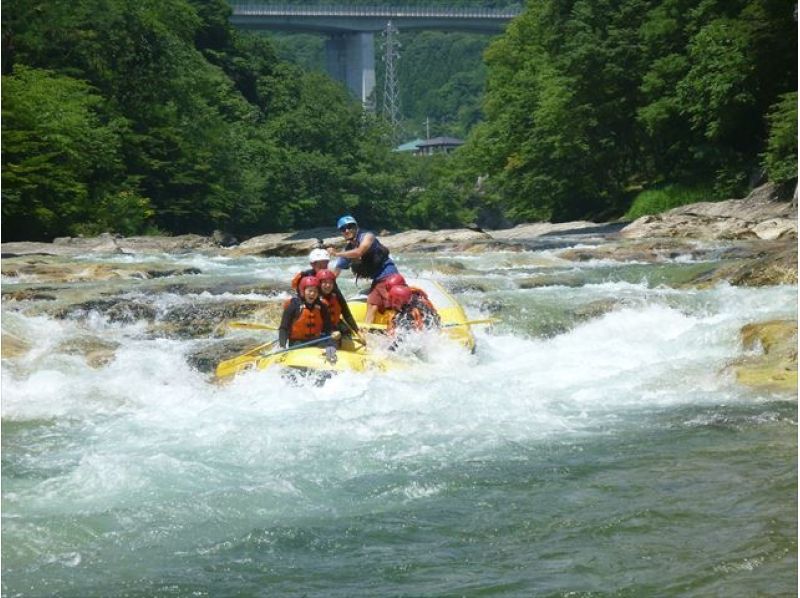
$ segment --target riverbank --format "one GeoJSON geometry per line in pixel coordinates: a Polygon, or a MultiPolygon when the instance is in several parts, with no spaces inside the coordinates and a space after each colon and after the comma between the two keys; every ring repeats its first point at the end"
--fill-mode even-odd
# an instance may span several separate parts
{"type": "MultiPolygon", "coordinates": [[[[704,202],[680,207],[658,215],[642,217],[631,223],[596,223],[585,221],[521,224],[509,229],[487,230],[472,228],[440,230],[377,231],[382,241],[391,251],[436,251],[442,249],[473,252],[492,250],[525,250],[531,241],[554,236],[584,237],[590,242],[598,237],[605,240],[646,239],[672,239],[782,241],[797,239],[797,201],[779,201],[777,188],[771,183],[755,189],[747,198],[715,202],[704,202]]],[[[106,254],[177,254],[193,252],[209,255],[238,257],[250,255],[267,256],[303,256],[318,245],[341,245],[341,237],[334,227],[260,235],[240,242],[229,234],[218,232],[210,236],[194,235],[124,237],[107,233],[92,238],[76,237],[57,238],[52,243],[32,242],[12,242],[0,244],[3,258],[34,254],[68,256],[97,253],[106,254]]]]}
{"type": "MultiPolygon", "coordinates": [[[[51,243],[2,243],[3,304],[28,313],[69,320],[91,313],[120,324],[143,322],[152,336],[183,339],[207,337],[225,319],[254,318],[269,321],[278,319],[285,283],[267,281],[252,273],[263,260],[281,259],[300,260],[316,245],[342,243],[334,229],[318,229],[259,236],[237,244],[225,236],[131,237],[64,238],[51,243]],[[219,260],[251,261],[250,274],[209,279],[207,269],[219,260]],[[193,300],[165,308],[152,298],[164,292],[183,297],[216,297],[215,301],[193,300]],[[254,296],[272,297],[276,300],[254,301],[254,296]]],[[[456,291],[485,290],[468,280],[475,275],[458,255],[505,262],[508,255],[537,256],[533,270],[515,282],[520,290],[585,284],[584,267],[639,269],[656,284],[678,289],[708,289],[724,283],[738,288],[797,284],[796,204],[773,200],[766,188],[746,199],[684,207],[629,223],[532,223],[494,232],[469,229],[430,231],[379,232],[382,240],[406,266],[408,257],[431,262],[431,275],[453,277],[456,291]],[[433,259],[437,256],[455,256],[448,260],[433,259]]],[[[742,383],[767,388],[797,388],[797,320],[774,323],[753,319],[746,326],[764,327],[763,335],[742,329],[742,358],[731,366],[742,383]]],[[[220,340],[196,353],[191,363],[204,371],[256,338],[232,342],[220,340]]],[[[84,355],[92,367],[105,365],[117,349],[100,339],[68,344],[67,350],[84,355]]],[[[3,357],[14,358],[25,354],[31,341],[3,327],[3,357]]],[[[582,307],[577,317],[599,317],[618,307],[616,300],[582,307]]]]}

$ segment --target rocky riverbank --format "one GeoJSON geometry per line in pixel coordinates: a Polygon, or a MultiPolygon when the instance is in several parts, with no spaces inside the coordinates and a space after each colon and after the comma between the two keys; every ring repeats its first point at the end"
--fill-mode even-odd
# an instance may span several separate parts
{"type": "MultiPolygon", "coordinates": [[[[9,311],[79,322],[91,316],[122,325],[140,324],[150,338],[193,339],[213,337],[216,326],[225,319],[277,320],[285,288],[250,275],[209,280],[190,257],[244,259],[262,256],[301,256],[320,243],[338,245],[341,239],[333,228],[264,235],[238,243],[226,235],[122,238],[106,234],[95,238],[67,238],[48,243],[2,243],[3,304],[9,311]],[[155,298],[165,295],[198,298],[165,307],[155,298]],[[275,298],[266,302],[253,296],[275,298]]],[[[600,224],[585,222],[527,224],[496,232],[468,229],[430,231],[378,232],[392,252],[419,256],[445,252],[475,254],[498,252],[505,257],[525,250],[546,251],[559,264],[601,263],[675,269],[671,265],[685,260],[688,266],[670,274],[664,284],[681,289],[704,289],[723,283],[745,287],[797,284],[797,208],[795,203],[777,201],[770,188],[762,188],[746,199],[684,207],[631,223],[600,224]]],[[[797,374],[797,321],[752,322],[742,330],[742,360],[731,365],[740,382],[758,387],[796,388],[797,374]]],[[[83,355],[90,367],[101,367],[112,360],[117,346],[86,334],[52,350],[72,355],[83,355]]],[[[211,342],[192,358],[192,364],[202,370],[258,338],[211,342]]],[[[568,267],[553,274],[541,268],[518,281],[519,289],[585,283],[579,276],[570,283],[568,267]]],[[[4,359],[15,359],[28,353],[30,343],[11,323],[3,326],[2,351],[4,359]]],[[[437,260],[431,267],[445,276],[467,274],[462,262],[437,260]]],[[[592,319],[616,308],[612,300],[584,307],[579,319],[592,319]]]]}

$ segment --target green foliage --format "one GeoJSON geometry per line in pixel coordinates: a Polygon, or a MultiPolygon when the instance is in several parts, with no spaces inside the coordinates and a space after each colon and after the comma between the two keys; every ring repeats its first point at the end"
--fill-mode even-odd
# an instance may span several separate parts
{"type": "Polygon", "coordinates": [[[469,135],[468,143],[453,155],[424,158],[391,153],[385,124],[364,112],[339,84],[306,68],[321,60],[321,39],[304,37],[296,64],[285,62],[289,40],[235,31],[228,22],[231,7],[223,0],[83,0],[44,2],[3,0],[2,227],[6,240],[109,231],[133,234],[155,229],[176,233],[227,229],[239,235],[331,224],[338,214],[349,211],[373,228],[458,226],[466,223],[613,217],[625,211],[625,190],[636,185],[656,192],[638,199],[633,210],[651,202],[668,207],[713,188],[712,196],[733,196],[762,164],[773,181],[796,177],[796,26],[787,3],[780,0],[543,0],[535,2],[487,47],[488,37],[458,33],[403,33],[404,53],[400,63],[402,99],[410,131],[422,136],[425,117],[431,117],[433,134],[469,135]]]}
{"type": "Polygon", "coordinates": [[[133,3],[122,0],[78,0],[68,3],[14,3],[3,1],[4,81],[3,92],[3,232],[7,238],[49,238],[61,234],[91,234],[106,230],[128,234],[150,230],[207,233],[218,227],[246,234],[328,224],[344,209],[371,215],[376,227],[397,224],[406,219],[395,194],[402,192],[401,173],[396,173],[380,124],[363,115],[360,105],[338,84],[318,73],[307,73],[278,59],[274,47],[265,36],[238,33],[227,23],[231,8],[222,0],[145,0],[133,3]]]}
{"type": "Polygon", "coordinates": [[[51,237],[68,233],[71,226],[90,217],[94,202],[103,196],[107,176],[119,176],[121,169],[119,155],[121,122],[103,123],[97,112],[101,99],[85,82],[39,69],[28,68],[20,65],[12,76],[2,76],[3,133],[2,138],[2,156],[3,236],[8,240],[51,237]]]}
{"type": "Polygon", "coordinates": [[[142,197],[131,191],[121,190],[116,193],[107,195],[93,205],[86,221],[74,224],[68,229],[71,234],[81,236],[93,236],[105,232],[113,232],[128,236],[138,234],[148,230],[148,223],[155,214],[148,199],[142,197]]]}
{"type": "MultiPolygon", "coordinates": [[[[718,197],[740,194],[757,166],[767,140],[765,113],[781,94],[797,88],[796,29],[790,6],[775,0],[621,0],[614,2],[544,0],[531,4],[485,52],[489,71],[485,104],[486,123],[473,129],[461,156],[474,181],[479,175],[488,176],[485,206],[499,207],[513,220],[606,217],[621,214],[626,188],[633,184],[650,187],[672,181],[679,190],[699,184],[718,197]]],[[[790,115],[775,107],[769,120],[779,152],[792,156],[790,115]]],[[[772,162],[770,177],[788,176],[772,162]]],[[[792,172],[791,158],[786,159],[787,171],[792,172]]],[[[682,201],[668,192],[669,201],[682,201]]]]}
{"type": "Polygon", "coordinates": [[[678,184],[673,184],[640,192],[635,198],[631,206],[622,218],[626,220],[634,220],[645,215],[657,214],[683,205],[705,201],[713,201],[721,198],[708,186],[696,186],[692,187],[678,184]]]}
{"type": "Polygon", "coordinates": [[[796,91],[780,96],[779,100],[773,106],[768,115],[770,128],[767,149],[763,157],[763,164],[771,180],[778,182],[784,182],[797,178],[798,174],[797,142],[798,134],[797,126],[798,114],[797,106],[798,102],[798,95],[796,91]]]}

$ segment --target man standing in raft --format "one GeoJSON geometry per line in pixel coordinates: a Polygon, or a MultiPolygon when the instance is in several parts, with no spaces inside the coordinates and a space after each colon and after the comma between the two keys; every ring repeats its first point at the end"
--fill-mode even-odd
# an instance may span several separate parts
{"type": "Polygon", "coordinates": [[[334,273],[338,275],[342,270],[349,267],[357,278],[361,277],[373,279],[367,299],[367,309],[365,317],[365,323],[370,323],[374,321],[375,312],[390,307],[385,283],[385,279],[399,272],[389,257],[389,250],[379,242],[374,233],[367,231],[360,230],[356,221],[351,215],[345,215],[338,220],[337,227],[342,234],[346,242],[345,251],[337,252],[332,248],[327,249],[331,256],[338,258],[333,269],[334,273]]]}

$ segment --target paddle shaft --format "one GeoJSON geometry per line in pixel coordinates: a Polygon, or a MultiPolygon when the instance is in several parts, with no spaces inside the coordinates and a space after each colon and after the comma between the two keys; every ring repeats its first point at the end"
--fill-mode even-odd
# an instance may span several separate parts
{"type": "MultiPolygon", "coordinates": [[[[460,323],[451,323],[442,325],[441,328],[447,328],[471,325],[488,324],[496,323],[499,320],[490,318],[491,319],[482,319],[472,320],[460,323]]],[[[385,330],[388,325],[375,323],[361,323],[360,326],[366,328],[385,330]]]]}
{"type": "Polygon", "coordinates": [[[331,338],[329,334],[315,339],[297,344],[290,347],[269,353],[263,355],[262,357],[269,357],[280,354],[285,353],[290,351],[322,342],[331,338]]]}

